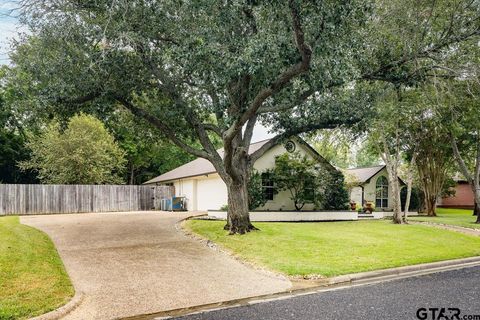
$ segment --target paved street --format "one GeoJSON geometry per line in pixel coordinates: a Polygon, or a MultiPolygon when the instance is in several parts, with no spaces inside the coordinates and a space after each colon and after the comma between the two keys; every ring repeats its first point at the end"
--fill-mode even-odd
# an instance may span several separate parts
{"type": "MultiPolygon", "coordinates": [[[[420,312],[420,318],[416,316],[418,308],[459,308],[461,313],[458,319],[480,319],[480,267],[472,267],[463,269],[382,283],[302,296],[281,300],[256,304],[248,306],[216,311],[177,318],[184,320],[211,319],[226,319],[233,320],[238,319],[289,320],[346,319],[350,320],[361,319],[377,320],[391,319],[449,319],[442,317],[438,317],[440,311],[436,313],[435,318],[425,312],[420,312]],[[469,317],[463,318],[464,315],[478,315],[478,317],[469,317]]],[[[452,316],[454,311],[446,312],[452,316]]]]}

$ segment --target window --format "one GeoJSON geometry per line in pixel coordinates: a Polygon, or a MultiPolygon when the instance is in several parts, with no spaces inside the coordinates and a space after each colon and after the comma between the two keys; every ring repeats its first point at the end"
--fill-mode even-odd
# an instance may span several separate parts
{"type": "Polygon", "coordinates": [[[388,206],[388,181],[386,177],[385,176],[381,176],[377,179],[376,184],[376,207],[383,208],[387,208],[388,206]]]}
{"type": "Polygon", "coordinates": [[[306,180],[304,184],[304,199],[309,202],[314,202],[315,198],[315,190],[313,181],[309,179],[310,180],[306,180]]]}
{"type": "Polygon", "coordinates": [[[274,181],[273,183],[272,174],[270,173],[262,173],[262,186],[264,194],[264,196],[266,200],[273,200],[275,192],[274,181]]]}

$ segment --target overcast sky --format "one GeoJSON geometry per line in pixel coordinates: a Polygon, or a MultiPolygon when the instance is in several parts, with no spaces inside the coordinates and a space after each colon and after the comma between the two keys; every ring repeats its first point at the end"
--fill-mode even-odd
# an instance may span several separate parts
{"type": "Polygon", "coordinates": [[[0,64],[9,64],[8,53],[10,49],[11,39],[16,37],[17,33],[22,30],[19,26],[17,20],[18,10],[14,10],[18,8],[18,0],[0,0],[0,64]]]}

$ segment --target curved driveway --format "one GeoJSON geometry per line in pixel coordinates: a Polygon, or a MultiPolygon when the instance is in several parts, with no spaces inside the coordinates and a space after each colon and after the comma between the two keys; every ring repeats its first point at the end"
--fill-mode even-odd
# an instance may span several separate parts
{"type": "Polygon", "coordinates": [[[215,251],[186,236],[174,227],[177,222],[189,214],[183,213],[151,212],[137,212],[133,213],[102,213],[32,216],[21,217],[21,222],[46,232],[52,239],[56,246],[77,291],[83,292],[85,297],[80,305],[64,319],[110,319],[241,298],[277,292],[288,289],[291,285],[287,279],[275,276],[251,269],[230,257],[215,251]]]}

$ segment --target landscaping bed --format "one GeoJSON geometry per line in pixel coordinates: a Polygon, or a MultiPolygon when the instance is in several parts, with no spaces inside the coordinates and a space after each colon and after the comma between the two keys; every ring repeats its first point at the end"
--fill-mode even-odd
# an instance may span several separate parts
{"type": "Polygon", "coordinates": [[[480,224],[476,224],[475,222],[477,218],[476,216],[473,216],[473,210],[463,209],[441,208],[437,208],[437,216],[435,217],[424,216],[412,217],[411,220],[416,221],[434,223],[440,224],[451,225],[480,230],[480,224]]]}
{"type": "Polygon", "coordinates": [[[326,277],[410,265],[468,257],[480,255],[480,238],[463,234],[422,225],[396,225],[386,220],[316,223],[254,223],[261,231],[251,232],[245,235],[229,235],[223,228],[225,221],[190,220],[185,223],[186,228],[202,237],[210,240],[248,262],[291,276],[322,276],[326,277]]]}
{"type": "Polygon", "coordinates": [[[68,302],[73,295],[74,290],[60,258],[53,244],[47,235],[33,228],[20,224],[18,217],[0,217],[0,319],[24,319],[45,313],[55,309],[68,302]]]}

